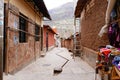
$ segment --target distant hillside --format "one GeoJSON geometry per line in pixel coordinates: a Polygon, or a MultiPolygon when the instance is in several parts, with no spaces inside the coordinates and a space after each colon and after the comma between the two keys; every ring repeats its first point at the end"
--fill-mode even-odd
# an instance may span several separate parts
{"type": "Polygon", "coordinates": [[[51,26],[52,28],[52,26],[56,26],[58,31],[58,34],[59,32],[62,37],[66,37],[66,38],[70,36],[72,33],[73,35],[74,29],[74,2],[70,2],[68,3],[67,3],[61,6],[51,10],[49,12],[52,19],[52,21],[45,21],[44,25],[45,24],[47,24],[51,26]],[[64,35],[65,34],[67,35],[64,35]]]}
{"type": "Polygon", "coordinates": [[[67,3],[61,6],[51,10],[49,12],[53,20],[59,20],[64,19],[73,18],[74,9],[73,11],[74,8],[72,7],[74,7],[74,3],[72,2],[68,2],[70,3],[67,3]]]}

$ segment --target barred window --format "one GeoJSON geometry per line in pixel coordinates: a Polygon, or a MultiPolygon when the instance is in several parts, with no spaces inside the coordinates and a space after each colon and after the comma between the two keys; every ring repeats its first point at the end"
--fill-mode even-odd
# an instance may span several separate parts
{"type": "Polygon", "coordinates": [[[23,16],[21,17],[20,15],[19,19],[19,29],[22,30],[22,31],[19,31],[19,42],[22,43],[27,42],[27,36],[25,32],[23,32],[23,31],[27,31],[27,22],[25,18],[22,18],[25,17],[23,14],[19,14],[23,16]]]}
{"type": "MultiPolygon", "coordinates": [[[[40,28],[37,24],[35,27],[35,35],[40,35],[40,28]]],[[[36,36],[35,39],[35,41],[39,41],[39,37],[36,36]]]]}

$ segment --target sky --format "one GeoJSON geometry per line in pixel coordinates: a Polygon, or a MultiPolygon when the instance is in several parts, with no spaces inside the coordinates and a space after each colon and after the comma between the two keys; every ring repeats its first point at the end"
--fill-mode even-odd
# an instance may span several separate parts
{"type": "Polygon", "coordinates": [[[68,2],[72,2],[74,0],[44,0],[46,6],[48,10],[58,7],[68,2]]]}

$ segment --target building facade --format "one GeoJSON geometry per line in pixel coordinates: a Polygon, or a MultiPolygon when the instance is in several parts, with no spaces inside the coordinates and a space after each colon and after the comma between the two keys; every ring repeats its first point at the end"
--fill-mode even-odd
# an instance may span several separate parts
{"type": "Polygon", "coordinates": [[[5,0],[5,7],[4,12],[5,16],[4,21],[5,21],[4,26],[4,43],[4,71],[7,73],[15,72],[22,68],[23,67],[28,64],[32,61],[38,58],[39,58],[40,54],[41,54],[42,38],[42,27],[43,25],[42,21],[43,17],[48,17],[46,18],[51,19],[43,1],[43,0],[9,0],[5,0]]]}
{"type": "Polygon", "coordinates": [[[44,36],[43,41],[43,47],[45,51],[47,51],[55,46],[55,40],[54,35],[57,33],[48,25],[44,25],[43,30],[43,38],[44,36]]]}
{"type": "Polygon", "coordinates": [[[95,63],[98,49],[99,46],[103,46],[109,44],[108,36],[106,33],[103,37],[99,37],[98,34],[101,28],[104,24],[105,20],[105,16],[107,7],[107,0],[78,0],[75,12],[75,18],[79,18],[80,19],[81,35],[81,44],[83,48],[83,50],[82,50],[84,55],[83,58],[84,59],[92,66],[95,67],[95,63]]]}

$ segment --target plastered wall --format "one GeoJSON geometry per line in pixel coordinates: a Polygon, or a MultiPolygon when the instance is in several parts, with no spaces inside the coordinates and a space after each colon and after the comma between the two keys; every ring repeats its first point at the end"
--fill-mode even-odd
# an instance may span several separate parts
{"type": "MultiPolygon", "coordinates": [[[[6,8],[6,26],[5,24],[6,32],[6,46],[5,44],[6,48],[5,46],[6,50],[6,51],[5,55],[6,53],[5,61],[6,59],[5,66],[5,71],[9,73],[18,71],[18,69],[24,68],[23,67],[23,66],[28,64],[29,63],[33,60],[34,60],[40,56],[40,41],[35,41],[35,37],[33,35],[29,35],[31,34],[35,34],[35,22],[33,18],[33,20],[28,18],[30,20],[27,23],[28,27],[27,25],[27,32],[29,33],[31,33],[26,35],[27,37],[27,41],[23,43],[20,43],[19,40],[19,30],[15,30],[15,29],[19,29],[19,16],[18,16],[20,11],[19,8],[11,4],[9,5],[11,10],[14,10],[16,14],[12,13],[6,6],[7,10],[6,8]]],[[[24,9],[28,8],[26,7],[22,8],[24,9]]],[[[9,4],[5,5],[8,6],[8,5],[9,4]]]]}
{"type": "Polygon", "coordinates": [[[42,35],[44,36],[43,45],[44,43],[44,48],[46,48],[46,32],[48,32],[48,47],[51,47],[55,45],[54,33],[50,30],[49,31],[48,27],[43,27],[44,32],[43,30],[44,34],[42,35]],[[48,30],[47,31],[47,29],[48,29],[48,30]]]}
{"type": "Polygon", "coordinates": [[[9,2],[10,3],[18,8],[20,12],[24,14],[26,16],[34,21],[36,21],[34,22],[40,25],[41,25],[42,21],[41,23],[42,18],[40,14],[39,17],[34,10],[23,0],[12,0],[5,0],[5,3],[8,3],[8,2],[9,1],[9,2]]]}

